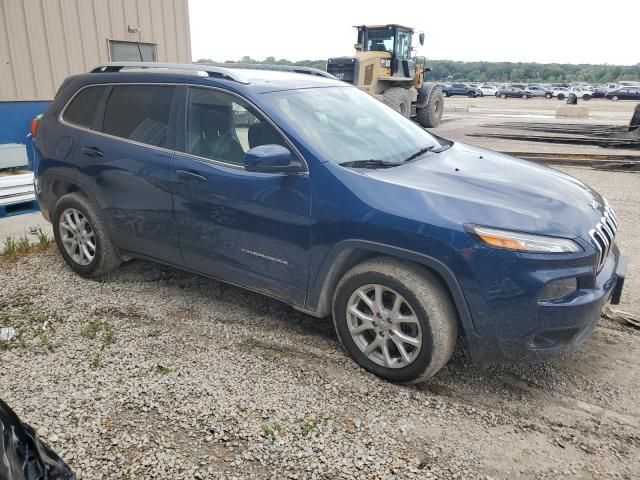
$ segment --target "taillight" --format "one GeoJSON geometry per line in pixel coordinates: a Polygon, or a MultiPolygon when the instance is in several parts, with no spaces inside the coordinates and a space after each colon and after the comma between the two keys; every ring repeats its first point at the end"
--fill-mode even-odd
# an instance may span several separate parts
{"type": "Polygon", "coordinates": [[[41,114],[31,120],[30,132],[32,137],[35,137],[40,121],[43,115],[41,114]]]}

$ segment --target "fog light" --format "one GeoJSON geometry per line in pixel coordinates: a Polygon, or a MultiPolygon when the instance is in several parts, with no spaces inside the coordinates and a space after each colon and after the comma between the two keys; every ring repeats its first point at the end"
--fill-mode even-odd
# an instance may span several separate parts
{"type": "Polygon", "coordinates": [[[539,301],[548,301],[561,299],[567,296],[577,290],[577,278],[567,278],[552,281],[546,284],[539,296],[539,301]]]}

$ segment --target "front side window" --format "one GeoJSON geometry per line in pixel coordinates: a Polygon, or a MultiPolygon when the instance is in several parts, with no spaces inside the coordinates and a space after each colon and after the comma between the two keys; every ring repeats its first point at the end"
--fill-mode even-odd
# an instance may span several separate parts
{"type": "Polygon", "coordinates": [[[286,143],[280,134],[251,106],[237,97],[226,93],[210,89],[198,88],[190,88],[188,93],[185,132],[185,152],[194,155],[208,159],[243,166],[245,154],[249,149],[262,145],[275,144],[287,147],[286,143]]]}
{"type": "Polygon", "coordinates": [[[141,85],[125,85],[114,87],[107,100],[105,111],[102,131],[107,134],[126,139],[154,146],[166,147],[169,121],[175,87],[171,86],[141,85]]]}
{"type": "Polygon", "coordinates": [[[91,86],[83,89],[75,96],[66,108],[63,114],[63,119],[68,122],[83,127],[88,128],[92,127],[99,104],[103,97],[105,91],[107,87],[103,86],[91,86]]]}
{"type": "Polygon", "coordinates": [[[327,160],[337,163],[360,160],[381,160],[387,162],[401,162],[418,150],[428,146],[440,146],[436,139],[418,125],[357,88],[348,86],[316,88],[270,92],[262,94],[265,101],[287,120],[288,128],[294,131],[327,160]]]}

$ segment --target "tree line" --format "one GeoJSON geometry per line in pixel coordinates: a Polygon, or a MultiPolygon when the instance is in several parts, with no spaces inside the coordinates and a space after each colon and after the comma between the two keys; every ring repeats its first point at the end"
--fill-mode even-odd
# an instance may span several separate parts
{"type": "MultiPolygon", "coordinates": [[[[512,62],[468,62],[445,60],[427,60],[427,65],[433,69],[427,75],[428,79],[436,81],[475,81],[555,83],[580,81],[598,84],[628,80],[636,81],[640,80],[640,63],[628,66],[619,65],[567,64],[516,63],[512,62]]],[[[223,63],[247,63],[304,66],[326,70],[326,60],[312,60],[292,61],[285,59],[277,59],[271,56],[262,61],[256,60],[244,55],[239,61],[228,60],[223,63]]],[[[210,59],[200,59],[197,63],[217,63],[210,59]]]]}

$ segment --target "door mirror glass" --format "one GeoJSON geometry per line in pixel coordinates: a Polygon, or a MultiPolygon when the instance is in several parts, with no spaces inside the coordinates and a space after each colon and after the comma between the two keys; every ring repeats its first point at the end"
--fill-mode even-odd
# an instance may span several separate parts
{"type": "Polygon", "coordinates": [[[424,32],[420,32],[419,35],[419,42],[421,46],[424,45],[425,36],[424,32]]]}
{"type": "Polygon", "coordinates": [[[247,171],[267,173],[290,173],[299,172],[303,170],[301,163],[293,156],[290,150],[280,145],[274,144],[262,145],[252,148],[246,152],[244,159],[244,166],[247,171]]]}

